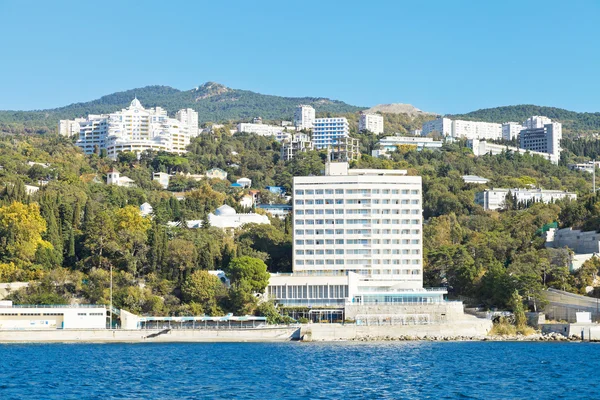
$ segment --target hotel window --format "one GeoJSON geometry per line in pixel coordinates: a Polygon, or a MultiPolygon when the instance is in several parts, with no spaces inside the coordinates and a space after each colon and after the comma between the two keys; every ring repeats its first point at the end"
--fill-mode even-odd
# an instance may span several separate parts
{"type": "Polygon", "coordinates": [[[335,242],[335,244],[344,244],[344,239],[336,239],[335,242]]]}
{"type": "Polygon", "coordinates": [[[321,189],[317,189],[319,190],[315,190],[315,194],[320,195],[322,195],[323,194],[323,190],[321,189]]]}
{"type": "Polygon", "coordinates": [[[306,195],[312,195],[314,194],[314,190],[308,189],[310,190],[307,190],[305,191],[306,195]]]}
{"type": "Polygon", "coordinates": [[[308,229],[305,231],[307,235],[312,235],[314,234],[314,230],[310,229],[308,229]]]}
{"type": "Polygon", "coordinates": [[[296,235],[304,235],[304,232],[306,231],[298,229],[295,232],[296,235]]]}
{"type": "Polygon", "coordinates": [[[298,225],[304,225],[304,220],[297,220],[294,222],[298,225]]]}
{"type": "Polygon", "coordinates": [[[304,255],[304,250],[296,250],[296,255],[304,255]]]}
{"type": "Polygon", "coordinates": [[[308,245],[312,245],[314,244],[314,240],[310,239],[308,239],[307,241],[306,239],[306,244],[308,245]]]}
{"type": "Polygon", "coordinates": [[[306,200],[305,204],[309,205],[313,205],[314,203],[314,201],[312,200],[306,200]]]}
{"type": "Polygon", "coordinates": [[[325,244],[328,245],[332,245],[334,244],[334,240],[332,239],[325,239],[325,244]]]}
{"type": "Polygon", "coordinates": [[[335,189],[335,194],[342,194],[344,193],[343,189],[335,189]]]}
{"type": "Polygon", "coordinates": [[[304,195],[304,190],[296,190],[295,193],[297,195],[304,195]]]}
{"type": "Polygon", "coordinates": [[[304,201],[302,200],[295,200],[295,204],[298,205],[303,205],[304,203],[304,201]]]}

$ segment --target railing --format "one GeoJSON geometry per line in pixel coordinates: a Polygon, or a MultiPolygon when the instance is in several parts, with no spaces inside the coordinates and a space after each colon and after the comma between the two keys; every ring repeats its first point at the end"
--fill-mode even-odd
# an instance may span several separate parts
{"type": "Polygon", "coordinates": [[[21,305],[12,305],[12,307],[6,307],[9,308],[102,308],[106,309],[108,307],[105,305],[90,305],[84,304],[62,305],[29,305],[23,304],[21,305]]]}

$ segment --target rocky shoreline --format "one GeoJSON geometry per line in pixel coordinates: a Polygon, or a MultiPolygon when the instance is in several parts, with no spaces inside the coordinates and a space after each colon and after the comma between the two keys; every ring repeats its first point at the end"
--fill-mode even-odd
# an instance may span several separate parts
{"type": "Polygon", "coordinates": [[[431,336],[427,335],[423,336],[408,335],[404,336],[363,336],[350,339],[348,341],[363,342],[388,341],[528,341],[551,342],[580,342],[582,338],[575,336],[567,337],[559,333],[550,333],[546,334],[538,333],[530,335],[497,335],[475,336],[431,336]]]}

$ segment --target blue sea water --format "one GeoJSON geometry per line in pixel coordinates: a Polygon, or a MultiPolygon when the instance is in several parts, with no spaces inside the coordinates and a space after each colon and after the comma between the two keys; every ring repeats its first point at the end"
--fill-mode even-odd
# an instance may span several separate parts
{"type": "Polygon", "coordinates": [[[107,344],[20,344],[0,345],[0,399],[325,399],[600,399],[600,386],[597,373],[600,366],[600,345],[583,343],[467,342],[319,343],[290,343],[107,344]]]}

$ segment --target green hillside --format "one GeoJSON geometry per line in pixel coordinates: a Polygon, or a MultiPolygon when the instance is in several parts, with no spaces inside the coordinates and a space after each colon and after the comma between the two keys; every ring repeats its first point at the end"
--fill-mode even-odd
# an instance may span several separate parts
{"type": "Polygon", "coordinates": [[[183,91],[167,86],[149,86],[111,94],[89,102],[73,104],[55,109],[28,111],[0,111],[0,132],[23,133],[51,133],[56,131],[58,120],[85,116],[90,114],[110,113],[128,106],[135,95],[145,107],[163,106],[171,115],[181,108],[192,108],[199,113],[199,122],[220,122],[245,120],[257,116],[267,120],[291,120],[294,109],[298,104],[311,104],[319,114],[355,112],[364,108],[349,105],[340,101],[322,98],[306,97],[295,98],[260,94],[244,90],[232,89],[213,82],[208,82],[197,88],[183,91]]]}
{"type": "Polygon", "coordinates": [[[564,132],[568,134],[587,134],[600,132],[600,113],[581,113],[558,108],[532,105],[517,105],[513,106],[505,106],[478,110],[464,114],[447,115],[449,118],[458,119],[501,123],[510,121],[521,122],[534,115],[538,115],[545,116],[562,123],[564,132]]]}

